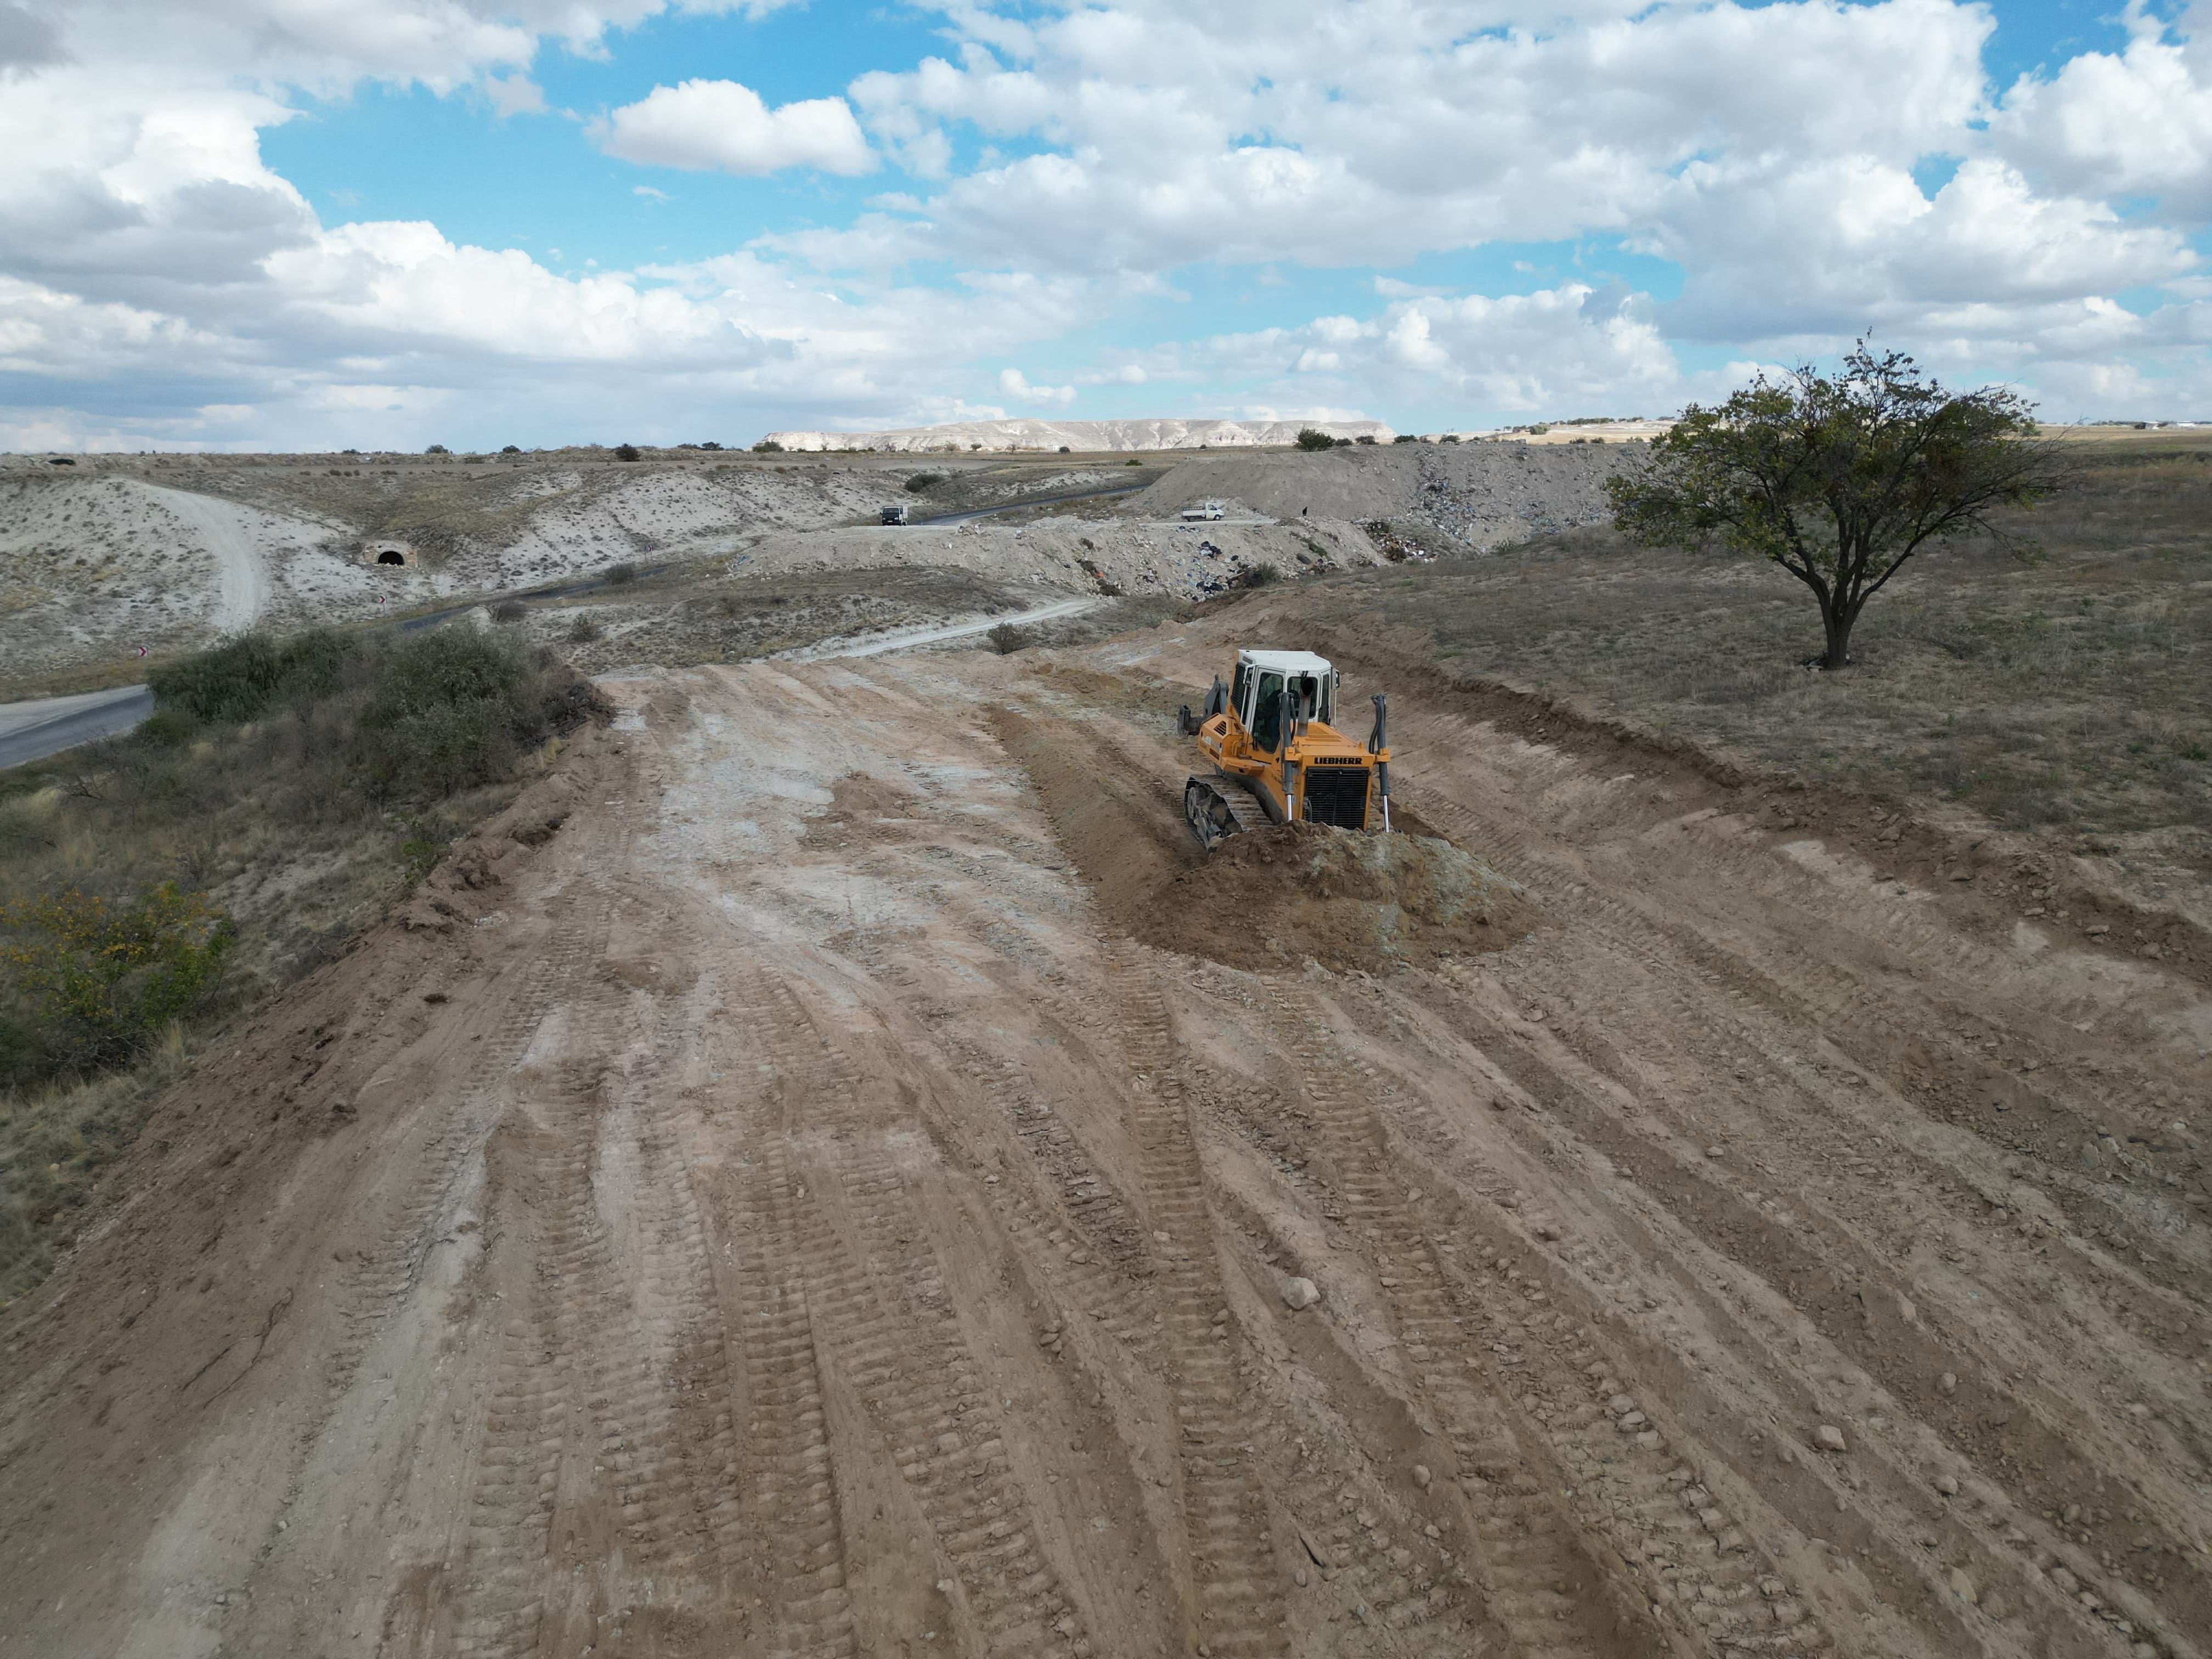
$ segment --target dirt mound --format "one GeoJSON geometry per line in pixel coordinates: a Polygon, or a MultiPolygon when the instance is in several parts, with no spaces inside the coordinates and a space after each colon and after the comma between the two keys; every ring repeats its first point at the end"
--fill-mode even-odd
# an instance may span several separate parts
{"type": "Polygon", "coordinates": [[[1331,967],[1376,967],[1501,948],[1527,932],[1534,912],[1521,888],[1439,837],[1411,835],[1363,836],[1300,822],[1245,833],[1226,841],[1197,868],[1174,877],[1161,895],[1159,943],[1238,966],[1265,967],[1310,957],[1331,967]]]}
{"type": "Polygon", "coordinates": [[[990,714],[999,736],[1042,794],[1060,843],[1118,926],[1150,945],[1235,967],[1261,969],[1314,959],[1333,967],[1376,969],[1502,947],[1527,932],[1533,910],[1519,887],[1434,835],[1360,836],[1309,823],[1266,827],[1233,838],[1208,855],[1196,848],[1179,816],[1183,757],[1164,750],[1157,757],[1126,747],[1103,722],[1038,720],[1001,707],[990,714]]]}

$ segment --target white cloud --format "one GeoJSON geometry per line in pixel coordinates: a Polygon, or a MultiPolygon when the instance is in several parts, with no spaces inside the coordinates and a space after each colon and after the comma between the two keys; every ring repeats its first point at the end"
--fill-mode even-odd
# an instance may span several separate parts
{"type": "Polygon", "coordinates": [[[1073,385],[1057,387],[1029,384],[1018,368],[1007,368],[1001,371],[999,380],[1000,390],[1008,398],[1038,405],[1065,407],[1073,403],[1077,394],[1073,385]]]}
{"type": "MultiPolygon", "coordinates": [[[[1996,93],[1980,66],[1992,14],[1948,0],[1702,4],[1697,0],[1362,0],[1114,1],[1049,9],[945,0],[940,54],[775,110],[734,81],[686,80],[611,112],[594,130],[607,153],[654,166],[860,175],[890,158],[908,173],[860,210],[731,229],[724,257],[572,277],[421,223],[329,224],[262,156],[260,134],[295,116],[301,93],[337,99],[370,80],[464,95],[482,117],[542,112],[538,53],[611,54],[667,0],[0,0],[0,363],[56,391],[15,428],[44,432],[75,398],[82,433],[137,431],[170,441],[300,441],[349,422],[403,423],[445,398],[484,422],[592,422],[668,408],[759,410],[761,425],[901,422],[954,409],[945,392],[1149,299],[1215,292],[1181,270],[1208,262],[1257,268],[1225,288],[1273,319],[1313,267],[1364,269],[1373,311],[1225,334],[1212,313],[1182,343],[1115,351],[1064,387],[999,375],[1010,406],[1066,405],[1079,386],[1153,387],[1149,398],[1395,415],[1413,402],[1519,414],[1656,407],[1725,386],[1733,370],[1684,374],[1669,340],[1747,362],[1826,350],[1869,325],[1961,380],[2006,375],[2065,398],[2190,397],[2211,389],[2212,284],[2185,237],[2212,216],[2212,59],[2194,9],[2165,23],[2133,0],[2124,49],[2071,58],[1996,93]],[[1539,292],[1492,296],[1376,274],[1498,240],[1561,245],[1522,262],[1539,292]],[[1619,245],[1679,268],[1680,297],[1662,301],[1601,272],[1619,245]]],[[[775,0],[678,0],[678,9],[763,15],[775,0]]]]}
{"type": "Polygon", "coordinates": [[[733,82],[694,79],[673,87],[658,86],[642,100],[617,109],[593,127],[593,136],[605,153],[636,163],[758,176],[801,166],[848,177],[872,171],[878,163],[848,106],[839,97],[793,102],[770,110],[751,89],[733,82]]]}
{"type": "Polygon", "coordinates": [[[668,193],[647,185],[638,185],[631,187],[634,195],[665,204],[675,199],[668,193]]]}
{"type": "Polygon", "coordinates": [[[526,74],[517,73],[510,76],[488,77],[483,83],[485,93],[496,112],[503,118],[520,114],[543,113],[548,109],[542,88],[526,74]]]}
{"type": "Polygon", "coordinates": [[[1334,381],[1370,405],[1455,404],[1469,410],[1521,414],[1613,410],[1679,404],[1691,386],[1656,325],[1650,301],[1571,284],[1528,295],[1444,297],[1427,295],[1393,301],[1371,318],[1327,315],[1298,326],[1219,336],[1170,354],[1180,366],[1196,366],[1213,374],[1270,381],[1294,398],[1293,386],[1310,379],[1334,381]]]}
{"type": "Polygon", "coordinates": [[[2212,40],[2198,40],[2195,33],[2212,15],[2200,1],[2187,6],[2174,32],[2140,0],[2129,0],[2124,13],[2130,39],[2121,53],[2087,52],[2067,61],[2050,80],[2023,74],[2009,90],[1990,122],[1990,139],[1998,151],[2029,173],[2063,189],[2095,194],[2154,196],[2197,224],[2212,219],[2212,40]]]}

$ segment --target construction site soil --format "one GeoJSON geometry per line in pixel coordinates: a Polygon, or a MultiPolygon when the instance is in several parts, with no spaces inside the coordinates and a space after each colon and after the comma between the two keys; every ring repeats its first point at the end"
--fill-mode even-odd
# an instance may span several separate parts
{"type": "Polygon", "coordinates": [[[70,1257],[0,1322],[0,1651],[47,1655],[1874,1655],[2204,1656],[2212,1620],[2204,1132],[2211,955],[2194,926],[2169,918],[2158,951],[2025,917],[1974,847],[1923,826],[1900,848],[1842,807],[1376,650],[1342,653],[1346,706],[1389,689],[1403,842],[1382,850],[1320,831],[1261,834],[1204,862],[1182,842],[1174,713],[1268,617],[1258,594],[1227,611],[1079,650],[657,670],[604,683],[620,714],[449,854],[412,905],[217,1042],[162,1100],[70,1257]]]}

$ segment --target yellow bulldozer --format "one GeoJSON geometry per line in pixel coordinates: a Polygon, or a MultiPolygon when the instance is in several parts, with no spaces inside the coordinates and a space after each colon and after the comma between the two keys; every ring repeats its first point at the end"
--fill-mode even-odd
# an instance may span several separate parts
{"type": "Polygon", "coordinates": [[[1226,836],[1264,823],[1310,822],[1352,830],[1390,830],[1387,702],[1382,694],[1373,696],[1374,726],[1364,746],[1346,737],[1335,726],[1340,677],[1327,659],[1305,651],[1239,650],[1230,684],[1216,678],[1200,713],[1185,705],[1179,711],[1179,726],[1215,764],[1213,772],[1188,778],[1184,802],[1186,821],[1200,847],[1209,850],[1226,836]]]}

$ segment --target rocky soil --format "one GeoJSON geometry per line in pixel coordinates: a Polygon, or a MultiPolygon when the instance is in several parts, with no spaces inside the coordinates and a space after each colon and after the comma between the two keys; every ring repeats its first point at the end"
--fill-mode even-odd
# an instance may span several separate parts
{"type": "Polygon", "coordinates": [[[1134,516],[1168,517],[1190,503],[1214,497],[1284,521],[1307,517],[1368,524],[1404,521],[1434,527],[1460,547],[1486,550],[1506,543],[1611,519],[1603,485],[1608,476],[1641,465],[1648,447],[1641,443],[1538,444],[1503,442],[1358,446],[1317,454],[1278,453],[1188,459],[1123,509],[1134,516]]]}
{"type": "Polygon", "coordinates": [[[407,912],[217,1042],[163,1099],[73,1256],[0,1322],[0,1632],[30,1654],[1849,1655],[2201,1657],[2212,1620],[2205,953],[2185,940],[2157,957],[2022,916],[1996,870],[1976,882],[1687,753],[1454,690],[1413,661],[1346,654],[1346,704],[1390,689],[1401,811],[1434,840],[1376,860],[1265,836],[1212,867],[1180,839],[1174,710],[1270,612],[1258,601],[1078,651],[653,671],[605,683],[622,715],[455,851],[407,912]]]}

